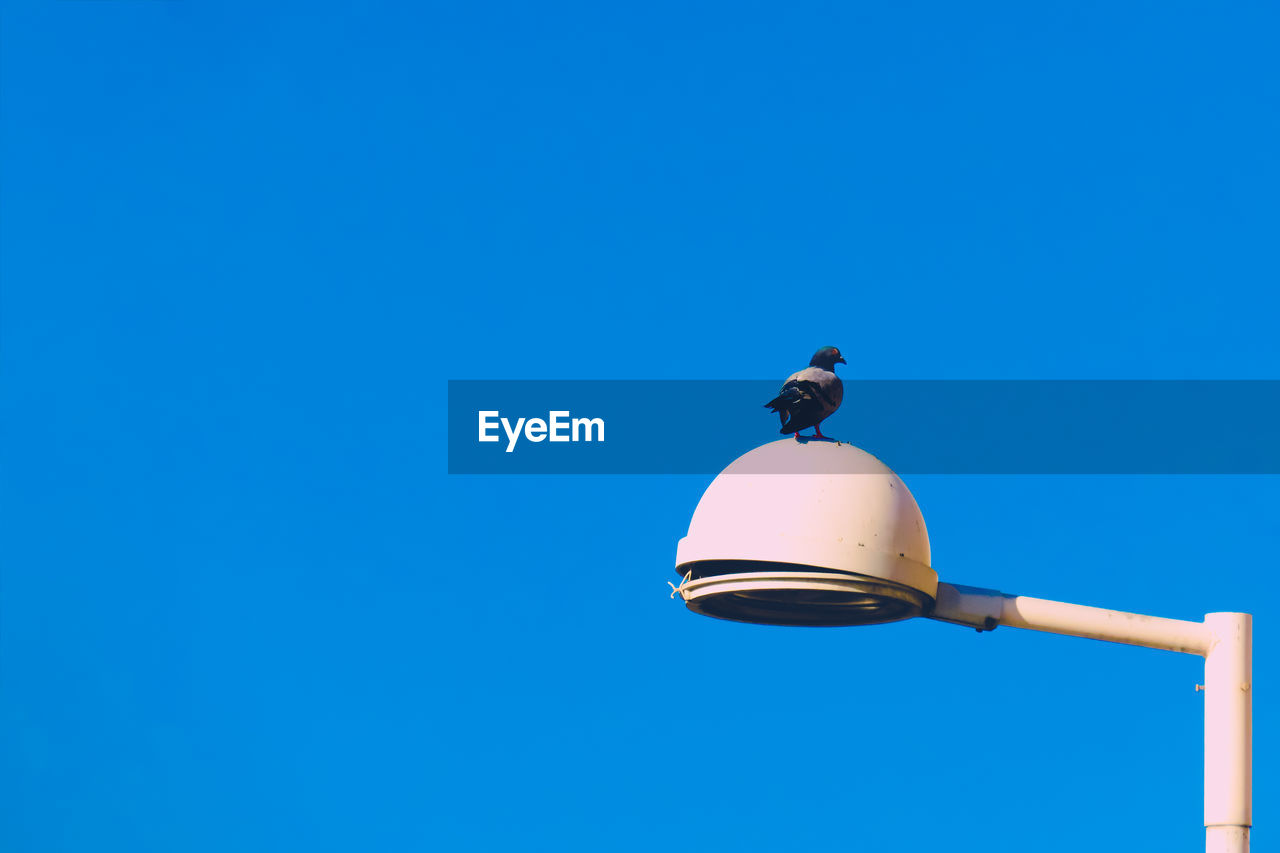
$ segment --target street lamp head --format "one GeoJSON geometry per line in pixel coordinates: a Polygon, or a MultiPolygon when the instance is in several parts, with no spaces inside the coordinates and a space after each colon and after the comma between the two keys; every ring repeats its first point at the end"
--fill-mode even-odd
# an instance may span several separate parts
{"type": "Polygon", "coordinates": [[[679,590],[690,610],[718,618],[766,624],[817,626],[873,624],[909,618],[929,611],[937,595],[937,575],[930,567],[929,541],[922,514],[905,484],[877,458],[851,445],[826,441],[801,442],[789,439],[760,446],[731,463],[707,488],[677,549],[677,571],[685,580],[679,590]]]}

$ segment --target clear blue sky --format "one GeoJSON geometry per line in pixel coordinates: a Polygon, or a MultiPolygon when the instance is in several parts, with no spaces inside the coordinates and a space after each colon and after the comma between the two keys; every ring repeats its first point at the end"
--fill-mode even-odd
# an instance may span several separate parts
{"type": "MultiPolygon", "coordinates": [[[[707,478],[447,477],[443,406],[447,378],[782,378],[820,344],[838,344],[862,378],[1279,378],[1277,12],[1263,4],[670,4],[307,4],[29,1],[0,7],[0,364],[4,433],[3,564],[0,571],[0,846],[7,851],[451,850],[1199,850],[1202,668],[1192,657],[1003,629],[983,635],[927,621],[849,630],[776,630],[700,619],[667,598],[675,548],[707,478]]],[[[1260,844],[1275,826],[1278,480],[1264,477],[932,477],[911,477],[944,580],[1183,618],[1238,608],[1256,613],[1256,817],[1260,844]]]]}

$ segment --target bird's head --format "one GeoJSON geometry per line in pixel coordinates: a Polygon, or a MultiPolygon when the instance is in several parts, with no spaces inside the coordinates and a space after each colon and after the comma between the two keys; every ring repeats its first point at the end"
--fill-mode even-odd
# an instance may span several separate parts
{"type": "Polygon", "coordinates": [[[815,353],[810,362],[810,366],[818,367],[827,370],[834,370],[835,363],[847,364],[838,348],[828,346],[820,349],[815,353]]]}

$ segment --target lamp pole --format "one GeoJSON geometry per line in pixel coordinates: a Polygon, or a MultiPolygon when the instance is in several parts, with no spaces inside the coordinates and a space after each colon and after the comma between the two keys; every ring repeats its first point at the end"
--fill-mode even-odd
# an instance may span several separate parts
{"type": "Polygon", "coordinates": [[[1205,659],[1204,778],[1204,819],[1207,853],[1248,853],[1252,794],[1252,615],[1229,612],[1207,614],[1203,622],[1183,621],[1000,593],[993,590],[939,583],[935,606],[928,618],[990,631],[1001,625],[1199,655],[1205,659]]]}

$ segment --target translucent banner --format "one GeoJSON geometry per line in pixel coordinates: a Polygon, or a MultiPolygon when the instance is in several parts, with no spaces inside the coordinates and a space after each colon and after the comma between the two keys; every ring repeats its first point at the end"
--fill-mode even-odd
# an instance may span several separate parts
{"type": "MultiPolygon", "coordinates": [[[[1280,381],[845,381],[843,405],[821,427],[827,437],[859,446],[903,474],[1280,474],[1280,381]]],[[[452,380],[448,383],[448,471],[453,474],[714,474],[752,447],[781,438],[778,418],[763,406],[778,393],[780,382],[747,380],[506,381],[452,380]]]]}

